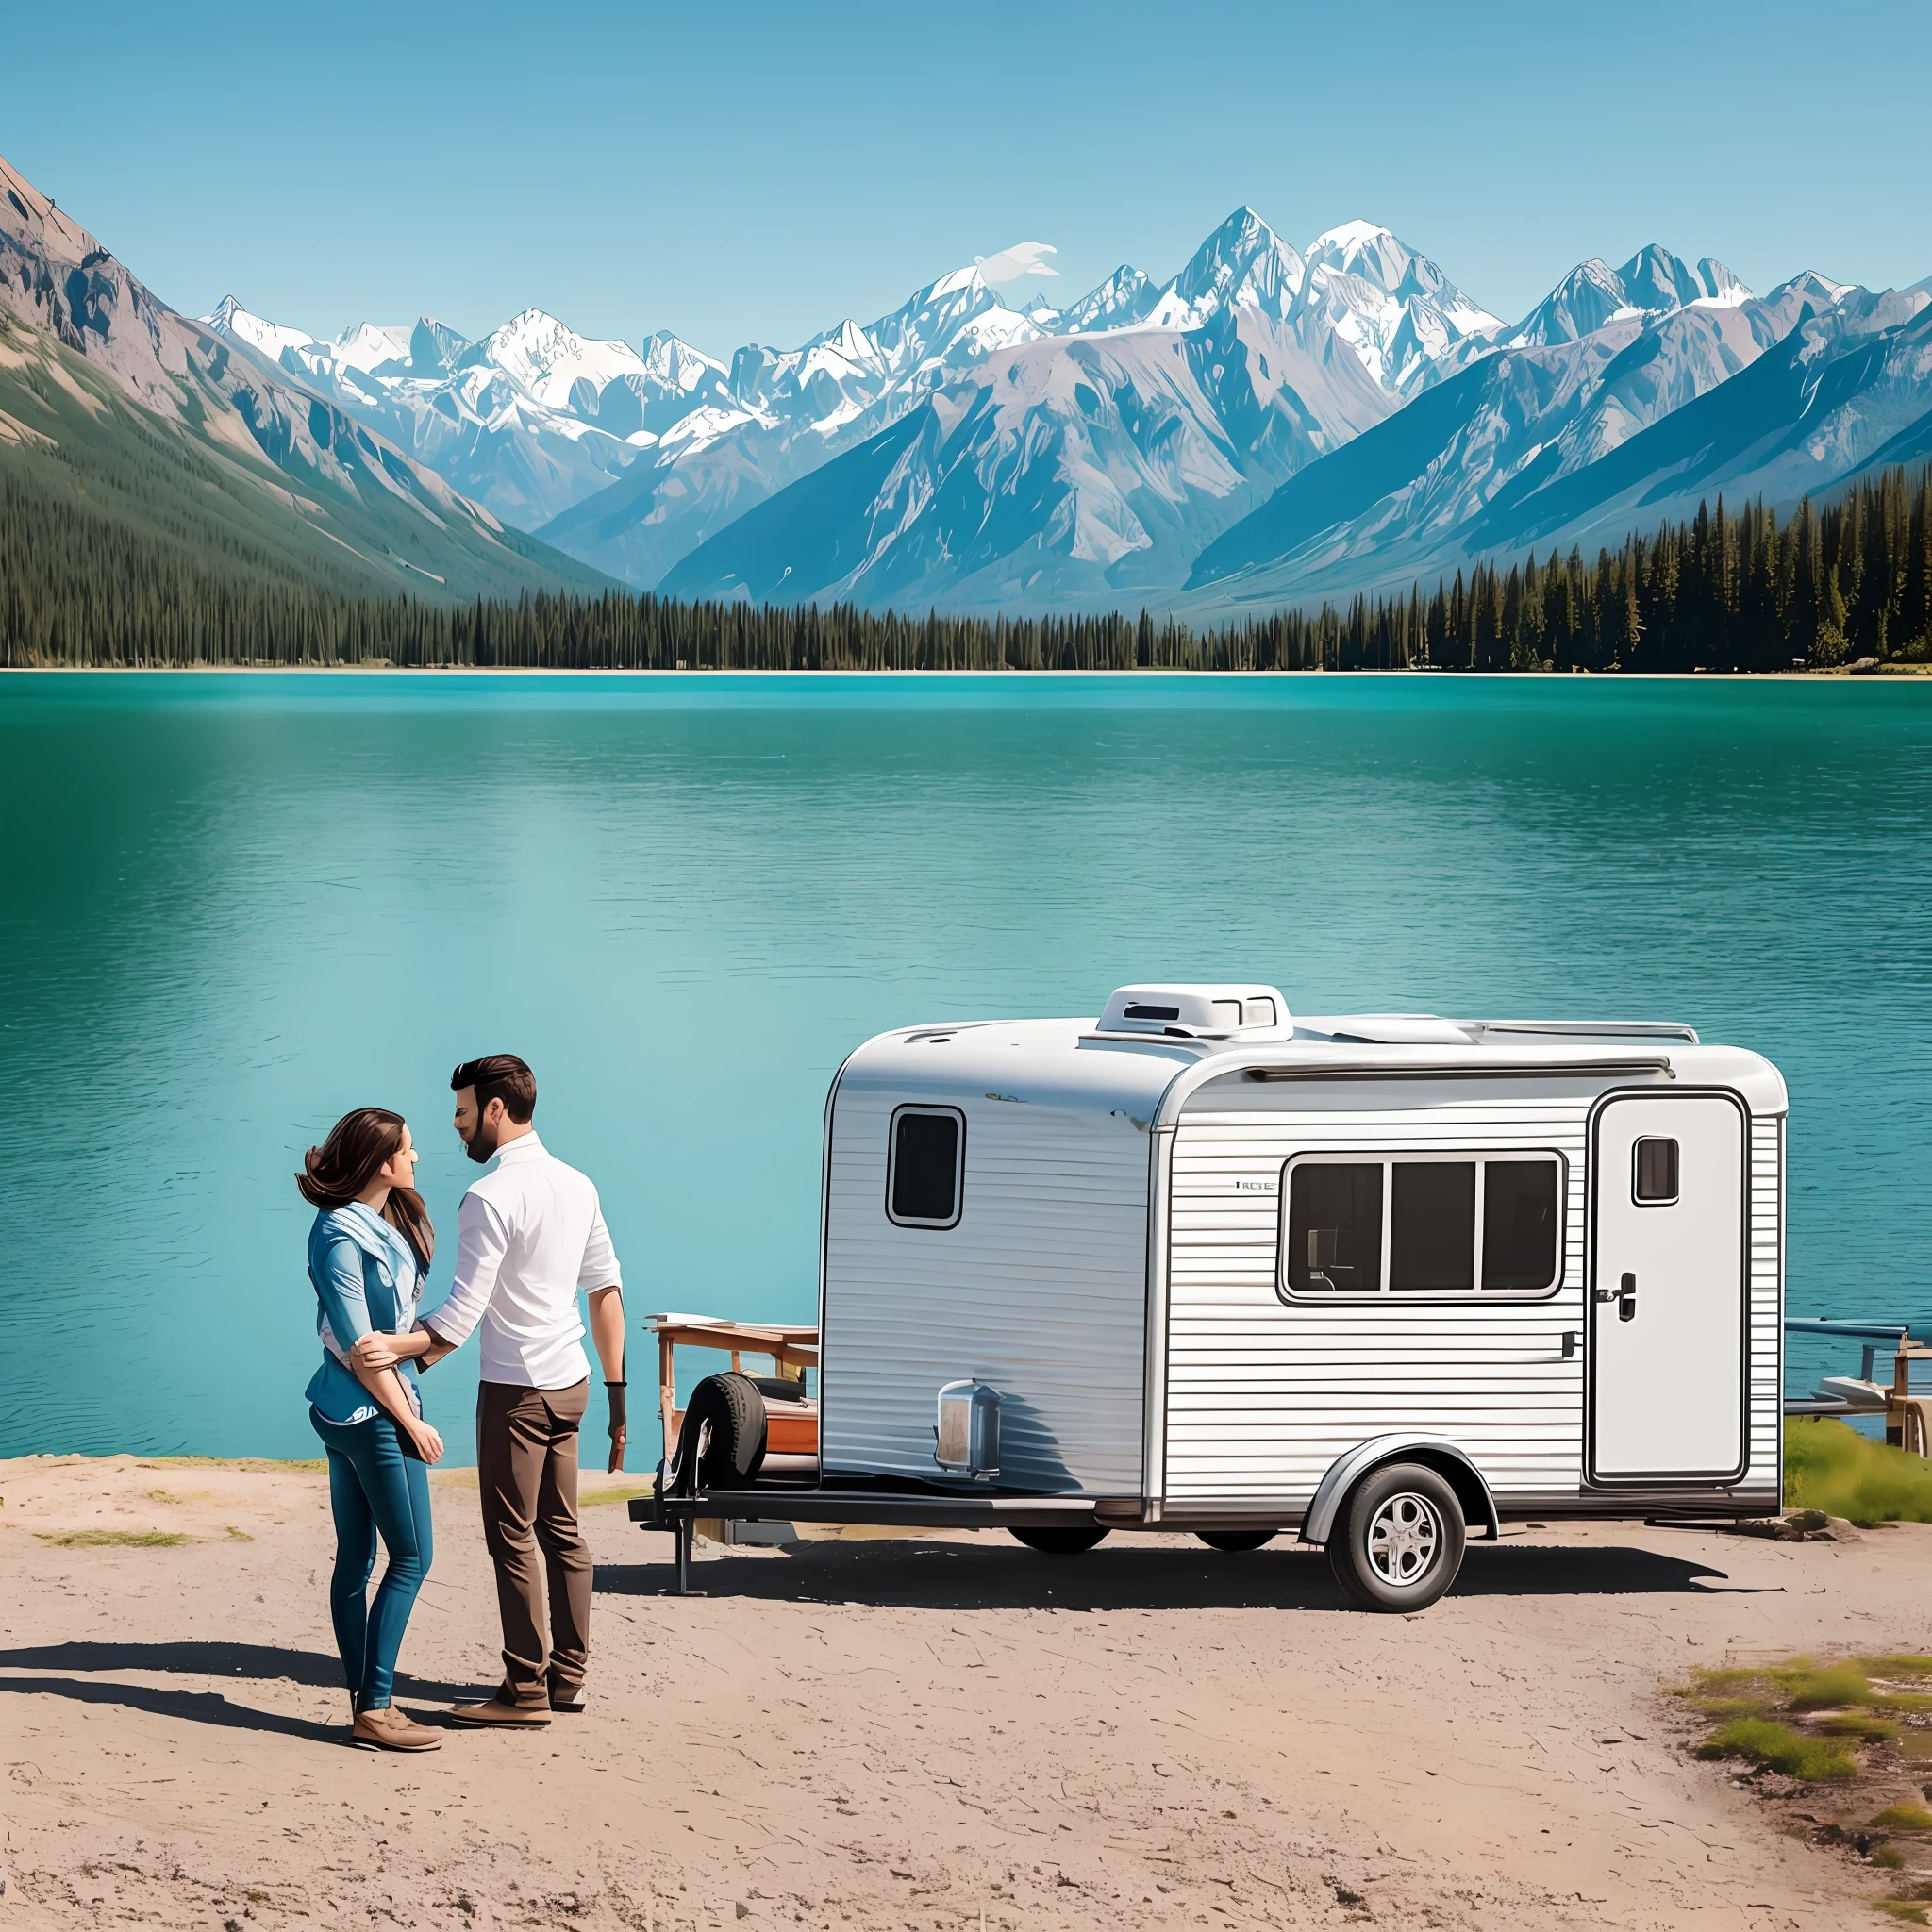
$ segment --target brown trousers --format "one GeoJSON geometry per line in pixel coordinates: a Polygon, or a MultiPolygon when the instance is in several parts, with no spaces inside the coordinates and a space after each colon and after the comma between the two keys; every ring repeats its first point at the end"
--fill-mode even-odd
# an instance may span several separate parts
{"type": "Polygon", "coordinates": [[[476,1435],[481,1507],[486,1544],[495,1568],[504,1645],[504,1701],[536,1707],[577,1698],[587,1667],[594,1562],[579,1528],[577,1510],[578,1435],[590,1391],[587,1379],[568,1388],[544,1390],[484,1382],[479,1385],[476,1435]],[[544,1590],[538,1558],[540,1546],[547,1577],[549,1642],[544,1636],[544,1590]]]}

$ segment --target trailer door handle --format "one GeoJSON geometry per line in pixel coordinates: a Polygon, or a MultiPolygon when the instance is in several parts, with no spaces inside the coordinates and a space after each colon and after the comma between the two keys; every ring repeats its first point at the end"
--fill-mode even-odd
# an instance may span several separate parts
{"type": "Polygon", "coordinates": [[[1634,1273],[1624,1273],[1619,1289],[1596,1288],[1592,1293],[1597,1304],[1618,1303],[1619,1307],[1619,1320],[1623,1322],[1633,1321],[1636,1317],[1636,1295],[1637,1284],[1634,1273]]]}

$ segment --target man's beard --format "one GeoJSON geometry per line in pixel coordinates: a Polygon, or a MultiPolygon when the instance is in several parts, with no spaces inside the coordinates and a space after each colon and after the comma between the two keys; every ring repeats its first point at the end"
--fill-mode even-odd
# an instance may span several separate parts
{"type": "Polygon", "coordinates": [[[498,1142],[497,1129],[480,1120],[476,1132],[464,1142],[471,1160],[478,1164],[487,1164],[496,1154],[498,1142]]]}

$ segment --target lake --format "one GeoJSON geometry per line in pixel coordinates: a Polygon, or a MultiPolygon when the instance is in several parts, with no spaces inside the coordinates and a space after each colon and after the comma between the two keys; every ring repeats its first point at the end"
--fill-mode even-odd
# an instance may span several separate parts
{"type": "MultiPolygon", "coordinates": [[[[1300,1009],[1671,1018],[1771,1056],[1790,1080],[1790,1310],[1878,1315],[1932,1311],[1925,1272],[1925,1109],[1932,1044],[1932,686],[1911,681],[1272,676],[565,676],[10,674],[0,679],[0,1456],[59,1451],[314,1456],[302,1392],[317,1354],[295,1169],[341,1111],[369,1102],[406,1112],[425,1153],[419,1179],[445,1241],[428,1299],[446,1289],[458,1199],[473,1170],[448,1129],[450,1067],[480,1052],[516,1050],[537,1068],[544,1141],[599,1182],[636,1317],[662,1308],[811,1320],[823,1101],[843,1055],[885,1027],[980,1016],[1094,1013],[1117,983],[1169,977],[1270,980],[1300,1009]]],[[[428,1378],[429,1405],[458,1462],[472,1460],[473,1348],[428,1378]]],[[[635,1359],[635,1468],[656,1460],[650,1367],[635,1359]]],[[[1826,1356],[1796,1350],[1789,1386],[1807,1387],[1826,1356]]]]}

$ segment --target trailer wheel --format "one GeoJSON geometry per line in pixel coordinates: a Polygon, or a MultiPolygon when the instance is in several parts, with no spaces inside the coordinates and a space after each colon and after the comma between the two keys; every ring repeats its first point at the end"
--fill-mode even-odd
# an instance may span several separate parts
{"type": "Polygon", "coordinates": [[[675,1466],[669,1486],[675,1492],[692,1496],[699,1489],[716,1486],[746,1487],[756,1478],[765,1457],[767,1427],[763,1396],[750,1378],[735,1372],[708,1376],[693,1391],[681,1426],[675,1466]]]}
{"type": "Polygon", "coordinates": [[[1211,1548],[1227,1553],[1245,1553],[1260,1548],[1273,1539],[1277,1531],[1271,1529],[1197,1531],[1198,1539],[1211,1548]]]}
{"type": "Polygon", "coordinates": [[[1377,1611],[1414,1611],[1436,1602],[1448,1589],[1458,1572],[1466,1542],[1463,1505],[1442,1474],[1424,1465],[1397,1463],[1374,1470],[1356,1486],[1341,1507],[1327,1544],[1328,1562],[1337,1580],[1357,1607],[1377,1611]]]}
{"type": "Polygon", "coordinates": [[[1009,1532],[1019,1542],[1038,1552],[1058,1555],[1074,1555],[1084,1553],[1097,1546],[1109,1533],[1105,1526],[1082,1525],[1010,1527],[1009,1532]]]}

